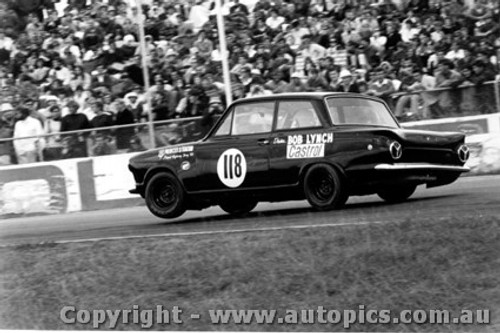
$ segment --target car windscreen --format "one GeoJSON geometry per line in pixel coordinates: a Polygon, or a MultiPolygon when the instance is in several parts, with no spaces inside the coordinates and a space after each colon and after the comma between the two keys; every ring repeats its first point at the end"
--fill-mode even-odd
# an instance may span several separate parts
{"type": "Polygon", "coordinates": [[[392,116],[389,109],[381,102],[364,98],[348,97],[332,97],[326,99],[328,110],[334,125],[365,125],[389,127],[397,128],[398,125],[392,116]]]}

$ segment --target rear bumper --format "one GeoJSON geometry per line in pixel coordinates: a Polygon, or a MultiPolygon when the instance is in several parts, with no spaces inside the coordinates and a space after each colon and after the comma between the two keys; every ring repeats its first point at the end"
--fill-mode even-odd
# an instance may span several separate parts
{"type": "Polygon", "coordinates": [[[418,170],[441,171],[462,172],[469,172],[471,168],[463,166],[456,166],[435,164],[423,163],[396,163],[394,164],[378,164],[374,166],[374,170],[395,171],[405,171],[418,170]]]}

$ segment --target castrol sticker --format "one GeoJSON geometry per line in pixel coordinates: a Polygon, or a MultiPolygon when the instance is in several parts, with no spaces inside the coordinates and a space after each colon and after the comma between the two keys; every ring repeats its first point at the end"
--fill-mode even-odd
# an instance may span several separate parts
{"type": "Polygon", "coordinates": [[[325,144],[333,143],[333,133],[313,133],[315,134],[297,135],[289,135],[287,141],[287,145],[286,158],[289,159],[314,158],[319,158],[324,157],[325,153],[325,144]]]}
{"type": "Polygon", "coordinates": [[[287,159],[313,158],[324,157],[324,144],[304,144],[300,145],[287,145],[287,159]]]}

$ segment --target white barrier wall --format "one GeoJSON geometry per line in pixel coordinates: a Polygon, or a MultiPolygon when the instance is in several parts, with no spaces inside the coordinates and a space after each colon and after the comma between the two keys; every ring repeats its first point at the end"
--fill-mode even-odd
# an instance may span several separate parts
{"type": "MultiPolygon", "coordinates": [[[[0,217],[48,214],[57,214],[71,212],[131,206],[144,204],[144,200],[138,196],[127,193],[135,186],[132,175],[128,169],[128,161],[133,154],[123,154],[88,158],[84,158],[32,164],[6,166],[0,167],[0,217]]],[[[442,131],[461,131],[467,134],[466,141],[471,149],[471,157],[467,164],[471,169],[471,174],[500,173],[500,114],[491,115],[423,121],[403,124],[407,128],[424,129],[442,131]]]]}
{"type": "Polygon", "coordinates": [[[125,154],[99,157],[74,159],[32,164],[7,166],[0,168],[0,217],[26,215],[53,214],[89,210],[103,209],[143,204],[143,199],[127,192],[135,186],[132,175],[128,169],[128,159],[135,154],[125,154]]]}

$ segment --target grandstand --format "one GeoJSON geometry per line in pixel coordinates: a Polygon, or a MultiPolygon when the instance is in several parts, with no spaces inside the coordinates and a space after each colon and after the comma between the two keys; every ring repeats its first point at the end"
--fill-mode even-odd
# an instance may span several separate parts
{"type": "MultiPolygon", "coordinates": [[[[214,5],[213,1],[142,0],[140,12],[135,1],[53,0],[13,0],[0,2],[0,165],[130,152],[202,137],[224,107],[225,93],[214,5]],[[145,84],[141,59],[139,21],[144,27],[147,71],[152,82],[145,84]],[[21,117],[25,109],[30,110],[26,118],[21,117]]],[[[496,0],[393,0],[372,1],[366,0],[235,0],[223,2],[233,99],[264,94],[297,91],[350,91],[382,97],[401,121],[464,116],[500,112],[500,5],[496,0]]]]}

